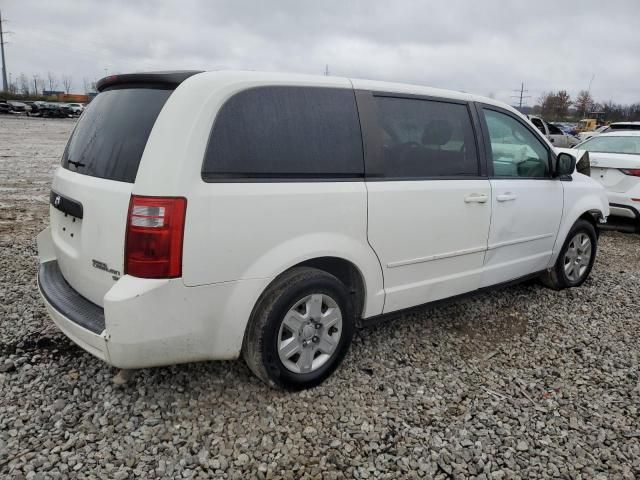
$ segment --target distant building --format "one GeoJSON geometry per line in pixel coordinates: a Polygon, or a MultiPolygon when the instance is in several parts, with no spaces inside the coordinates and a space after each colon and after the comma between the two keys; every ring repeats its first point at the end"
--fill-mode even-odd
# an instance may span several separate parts
{"type": "Polygon", "coordinates": [[[65,92],[63,91],[44,90],[43,90],[42,93],[43,96],[56,96],[60,94],[65,94],[65,92]]]}
{"type": "Polygon", "coordinates": [[[89,95],[83,94],[68,94],[61,92],[56,95],[58,102],[75,103],[87,103],[89,100],[89,95]]]}

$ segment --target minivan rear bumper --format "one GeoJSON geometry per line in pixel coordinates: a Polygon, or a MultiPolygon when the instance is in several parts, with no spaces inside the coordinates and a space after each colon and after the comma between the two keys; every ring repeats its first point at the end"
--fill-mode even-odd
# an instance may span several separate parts
{"type": "Polygon", "coordinates": [[[104,329],[104,313],[101,308],[89,302],[74,291],[64,280],[57,265],[56,260],[40,264],[37,277],[39,290],[46,308],[53,321],[67,337],[90,353],[104,361],[109,362],[108,352],[106,345],[106,333],[104,329]],[[70,305],[84,305],[84,301],[94,307],[84,309],[87,315],[79,318],[77,314],[83,310],[82,306],[69,310],[70,305]],[[95,321],[95,327],[91,328],[84,322],[79,322],[80,319],[95,321]],[[98,333],[97,329],[100,321],[100,316],[101,312],[102,328],[98,333]]]}
{"type": "Polygon", "coordinates": [[[100,359],[118,368],[144,368],[205,360],[234,359],[240,355],[246,323],[255,302],[268,283],[270,279],[252,279],[191,287],[185,286],[181,279],[142,279],[124,274],[103,297],[103,308],[87,300],[71,287],[60,271],[48,227],[37,236],[39,263],[38,287],[49,314],[60,330],[79,346],[100,359]]]}

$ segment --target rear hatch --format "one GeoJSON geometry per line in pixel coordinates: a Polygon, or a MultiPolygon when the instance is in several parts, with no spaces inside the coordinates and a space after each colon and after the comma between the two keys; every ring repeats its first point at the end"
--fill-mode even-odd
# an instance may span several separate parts
{"type": "Polygon", "coordinates": [[[182,81],[197,72],[164,72],[155,74],[133,74],[108,77],[98,83],[99,93],[89,105],[72,133],[62,159],[62,168],[57,169],[52,185],[50,219],[52,237],[60,269],[67,282],[83,296],[94,303],[102,306],[104,295],[123,274],[126,223],[130,199],[139,164],[152,128],[163,106],[177,85],[182,81]]]}

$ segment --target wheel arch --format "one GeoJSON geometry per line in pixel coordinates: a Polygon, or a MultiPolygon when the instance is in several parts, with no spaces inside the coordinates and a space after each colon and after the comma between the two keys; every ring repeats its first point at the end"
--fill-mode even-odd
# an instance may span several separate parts
{"type": "Polygon", "coordinates": [[[359,321],[365,308],[365,304],[367,296],[366,287],[366,282],[362,271],[353,263],[343,258],[330,256],[312,258],[299,263],[288,269],[299,267],[309,267],[324,271],[338,278],[347,288],[353,299],[353,304],[357,322],[359,321]]]}
{"type": "Polygon", "coordinates": [[[266,252],[254,262],[243,274],[243,278],[269,278],[269,285],[259,294],[260,298],[276,279],[294,267],[308,266],[325,271],[337,277],[349,287],[360,288],[362,293],[358,295],[357,304],[360,308],[361,317],[368,317],[382,313],[384,301],[384,290],[382,269],[373,249],[366,243],[345,235],[328,234],[324,232],[298,237],[294,237],[266,252]]]}
{"type": "Polygon", "coordinates": [[[548,264],[548,268],[551,268],[555,263],[569,232],[577,220],[583,219],[591,223],[598,233],[598,224],[608,216],[608,203],[604,203],[600,195],[591,194],[579,197],[576,199],[565,199],[565,207],[561,224],[560,224],[552,255],[548,264]],[[566,208],[567,203],[571,206],[566,208]]]}

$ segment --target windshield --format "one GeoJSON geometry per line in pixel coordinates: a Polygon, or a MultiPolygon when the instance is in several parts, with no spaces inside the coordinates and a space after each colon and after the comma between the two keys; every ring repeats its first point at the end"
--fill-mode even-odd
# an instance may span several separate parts
{"type": "Polygon", "coordinates": [[[83,114],[70,139],[62,159],[62,167],[81,174],[112,180],[134,183],[140,161],[150,133],[158,115],[173,90],[150,88],[121,88],[105,91],[97,95],[83,114]]]}
{"type": "Polygon", "coordinates": [[[576,148],[585,150],[589,152],[612,153],[631,154],[640,154],[640,136],[597,136],[599,137],[594,137],[577,146],[576,148]]]}

